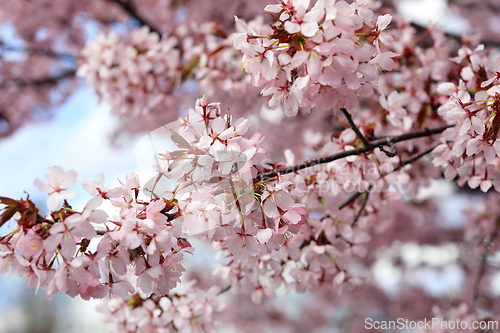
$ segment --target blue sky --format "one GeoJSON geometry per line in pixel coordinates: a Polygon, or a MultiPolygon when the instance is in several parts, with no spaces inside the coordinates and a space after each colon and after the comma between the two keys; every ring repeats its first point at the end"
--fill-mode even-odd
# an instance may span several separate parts
{"type": "MultiPolygon", "coordinates": [[[[50,166],[59,165],[66,169],[76,170],[81,178],[98,178],[100,171],[105,174],[106,183],[117,183],[117,178],[125,179],[126,174],[136,170],[135,145],[140,137],[132,137],[124,142],[119,142],[121,148],[111,147],[109,137],[116,125],[116,118],[111,115],[108,105],[97,105],[97,100],[92,90],[80,88],[56,111],[53,119],[43,123],[28,124],[10,137],[0,140],[0,154],[3,158],[0,164],[0,195],[18,199],[25,196],[24,191],[28,192],[33,200],[41,207],[46,207],[46,194],[40,192],[32,183],[35,178],[45,179],[45,171],[50,166]]],[[[58,331],[65,332],[96,332],[96,325],[102,325],[95,307],[98,301],[92,302],[85,302],[78,298],[73,300],[64,295],[57,296],[55,302],[64,305],[58,309],[56,316],[63,324],[58,331]],[[87,318],[85,322],[77,318],[87,318]]],[[[6,275],[0,275],[0,332],[15,332],[22,323],[23,311],[16,302],[20,298],[20,294],[27,288],[25,282],[16,277],[10,278],[6,275]]],[[[70,201],[74,208],[81,209],[90,197],[79,184],[71,188],[77,192],[76,198],[70,201]]],[[[8,224],[0,229],[2,235],[12,227],[8,224]]]]}
{"type": "MultiPolygon", "coordinates": [[[[0,166],[0,171],[3,176],[0,182],[0,195],[18,198],[24,196],[23,191],[27,191],[31,197],[37,200],[46,200],[46,195],[40,192],[33,184],[35,177],[44,180],[46,168],[59,164],[64,170],[71,169],[76,170],[81,178],[98,178],[100,172],[104,172],[106,179],[106,183],[116,182],[117,177],[124,179],[126,174],[136,170],[134,146],[139,137],[130,138],[125,142],[119,142],[120,147],[111,147],[109,137],[116,125],[116,118],[110,115],[109,107],[105,105],[97,105],[97,99],[93,96],[93,91],[81,88],[66,101],[56,113],[54,119],[41,123],[27,124],[12,136],[0,141],[0,156],[4,157],[0,166]]],[[[72,201],[77,207],[90,198],[81,188],[80,184],[71,189],[78,191],[76,200],[72,201]]]]}

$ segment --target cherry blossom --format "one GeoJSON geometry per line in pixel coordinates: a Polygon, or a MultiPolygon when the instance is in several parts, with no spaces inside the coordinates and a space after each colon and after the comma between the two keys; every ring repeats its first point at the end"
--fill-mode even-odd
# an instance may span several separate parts
{"type": "MultiPolygon", "coordinates": [[[[275,3],[220,1],[218,6],[198,1],[168,3],[111,1],[105,8],[91,0],[71,5],[62,0],[52,5],[62,13],[56,17],[74,22],[58,39],[53,20],[46,18],[40,24],[24,18],[47,4],[37,1],[14,8],[12,22],[25,42],[22,48],[28,58],[16,65],[2,58],[2,102],[7,95],[15,99],[0,115],[16,128],[31,106],[48,103],[48,88],[32,88],[43,79],[26,75],[25,67],[44,76],[64,69],[60,79],[78,74],[119,119],[121,130],[150,133],[149,139],[172,147],[140,158],[140,163],[151,168],[130,173],[115,186],[107,186],[104,176],[83,180],[82,187],[91,197],[77,210],[71,188],[81,182],[75,171],[56,166],[47,169],[45,182],[36,179],[34,185],[48,196],[49,211],[43,216],[29,195],[17,200],[0,196],[0,224],[10,228],[0,239],[0,272],[23,277],[29,287],[43,288],[48,299],[60,292],[87,300],[107,298],[99,309],[116,332],[214,332],[218,324],[240,331],[363,331],[363,321],[381,308],[387,318],[428,318],[434,315],[468,321],[498,318],[498,302],[489,284],[499,279],[494,264],[498,249],[498,221],[500,101],[499,58],[493,60],[489,43],[480,44],[480,37],[452,38],[432,25],[424,31],[373,1],[286,0],[275,3]],[[455,199],[472,198],[472,204],[447,211],[445,196],[426,197],[427,188],[446,181],[457,186],[455,199]],[[421,277],[451,273],[460,279],[459,286],[440,293],[421,277]],[[200,255],[203,243],[211,246],[217,258],[211,267],[194,267],[188,262],[200,255]],[[282,292],[296,298],[294,313],[274,302],[282,292]],[[91,21],[100,32],[84,45],[82,30],[91,21]],[[34,35],[44,35],[37,28],[46,27],[46,41],[33,41],[34,35]],[[26,90],[17,102],[16,93],[26,90]]],[[[48,82],[61,82],[49,76],[48,82]]]]}
{"type": "Polygon", "coordinates": [[[40,180],[38,178],[34,180],[34,185],[39,188],[41,192],[49,193],[49,196],[47,200],[47,204],[52,211],[59,210],[63,204],[63,200],[73,198],[76,193],[67,189],[80,182],[76,172],[72,170],[65,171],[59,166],[55,166],[48,169],[45,176],[47,183],[40,180]]]}

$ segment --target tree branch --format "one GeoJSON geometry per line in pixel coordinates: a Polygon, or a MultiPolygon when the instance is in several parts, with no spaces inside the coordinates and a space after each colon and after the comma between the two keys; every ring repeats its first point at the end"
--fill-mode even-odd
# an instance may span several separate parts
{"type": "MultiPolygon", "coordinates": [[[[500,46],[499,42],[491,40],[487,40],[483,39],[479,43],[485,45],[485,47],[490,48],[496,48],[500,47],[500,46]]],[[[444,35],[449,38],[455,41],[460,45],[463,45],[462,36],[449,33],[443,31],[444,35]]],[[[415,28],[418,32],[422,33],[426,31],[427,27],[414,22],[410,22],[411,26],[415,28]]]]}
{"type": "MultiPolygon", "coordinates": [[[[433,151],[437,146],[437,144],[421,153],[418,154],[404,161],[396,168],[391,172],[393,172],[397,171],[401,169],[405,166],[414,162],[417,160],[433,151]]],[[[357,192],[354,194],[346,200],[343,204],[339,206],[339,210],[341,210],[353,202],[363,194],[365,192],[357,192]]]]}
{"type": "Polygon", "coordinates": [[[132,3],[131,0],[108,0],[111,2],[116,4],[120,7],[128,14],[135,19],[143,26],[147,26],[149,27],[151,32],[155,32],[159,34],[161,37],[161,32],[148,21],[143,17],[139,14],[136,8],[132,3]]]}
{"type": "Polygon", "coordinates": [[[56,59],[63,59],[68,60],[75,61],[82,56],[63,53],[61,53],[43,49],[18,47],[19,46],[8,45],[0,41],[0,52],[6,51],[33,54],[45,56],[56,59]]]}
{"type": "Polygon", "coordinates": [[[380,147],[387,146],[393,146],[393,144],[404,141],[430,136],[441,133],[445,130],[454,125],[449,125],[431,129],[427,128],[423,130],[407,133],[400,135],[372,141],[369,142],[369,148],[361,147],[350,150],[344,150],[338,153],[328,156],[310,160],[297,165],[288,167],[278,170],[260,174],[256,176],[260,180],[266,180],[275,177],[279,174],[282,175],[291,173],[317,165],[327,163],[350,156],[359,155],[380,147]]]}
{"type": "Polygon", "coordinates": [[[351,227],[354,227],[356,224],[366,206],[369,197],[370,191],[369,193],[370,189],[367,189],[369,190],[362,193],[366,195],[365,196],[362,205],[357,215],[351,225],[351,227]]]}
{"type": "Polygon", "coordinates": [[[355,124],[350,113],[344,108],[341,108],[341,110],[347,119],[349,123],[350,126],[356,134],[361,141],[363,145],[366,149],[369,149],[370,148],[370,144],[368,141],[359,130],[357,126],[355,124]]]}
{"type": "Polygon", "coordinates": [[[47,84],[54,84],[58,82],[59,80],[67,78],[74,77],[77,71],[71,70],[70,71],[66,71],[56,76],[52,76],[30,80],[6,80],[6,82],[13,82],[19,86],[23,88],[24,87],[32,85],[37,86],[41,86],[47,84]]]}
{"type": "Polygon", "coordinates": [[[357,192],[354,194],[349,198],[340,206],[339,205],[339,210],[341,210],[353,202],[358,198],[360,197],[363,192],[357,192]]]}
{"type": "Polygon", "coordinates": [[[481,259],[481,262],[478,274],[473,288],[472,303],[471,309],[475,307],[479,296],[479,289],[481,281],[486,271],[487,260],[491,249],[492,244],[495,239],[499,234],[500,224],[497,223],[497,226],[493,233],[490,236],[485,247],[485,252],[481,259]]]}
{"type": "Polygon", "coordinates": [[[401,169],[405,166],[412,163],[417,160],[426,155],[432,152],[438,145],[436,145],[432,147],[419,154],[416,155],[404,161],[396,168],[392,171],[397,171],[401,169]]]}

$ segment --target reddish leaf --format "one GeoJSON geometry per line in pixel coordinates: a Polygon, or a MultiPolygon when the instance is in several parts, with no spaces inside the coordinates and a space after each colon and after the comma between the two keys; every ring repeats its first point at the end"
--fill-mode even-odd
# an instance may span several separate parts
{"type": "Polygon", "coordinates": [[[3,204],[11,207],[16,206],[17,202],[16,200],[10,198],[4,197],[0,197],[0,202],[3,204]]]}
{"type": "Polygon", "coordinates": [[[12,218],[17,211],[18,213],[18,209],[15,207],[11,207],[7,209],[6,209],[2,215],[1,216],[0,223],[0,227],[12,218]]]}

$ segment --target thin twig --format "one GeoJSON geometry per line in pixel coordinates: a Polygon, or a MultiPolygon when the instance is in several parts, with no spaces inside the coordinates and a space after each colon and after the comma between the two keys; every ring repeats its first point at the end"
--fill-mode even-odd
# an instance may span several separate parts
{"type": "Polygon", "coordinates": [[[350,150],[344,150],[338,153],[329,156],[313,159],[302,163],[298,165],[288,167],[278,170],[260,174],[256,177],[260,180],[266,180],[275,177],[279,174],[282,175],[291,173],[317,165],[327,163],[350,156],[359,155],[370,151],[373,149],[384,146],[392,146],[394,143],[430,136],[441,133],[445,130],[454,125],[449,125],[431,129],[427,129],[407,133],[400,135],[377,140],[369,142],[370,148],[361,147],[350,150]]]}
{"type": "Polygon", "coordinates": [[[494,240],[498,235],[499,233],[500,225],[497,225],[497,226],[495,230],[490,236],[485,247],[485,252],[481,259],[481,262],[477,278],[476,279],[473,289],[472,304],[471,308],[475,308],[479,295],[479,289],[481,281],[486,271],[487,260],[489,255],[489,251],[491,250],[491,246],[494,240]]]}
{"type": "Polygon", "coordinates": [[[231,289],[232,285],[230,285],[228,286],[220,291],[220,292],[217,293],[217,295],[223,294],[224,293],[231,289]]]}
{"type": "Polygon", "coordinates": [[[357,192],[354,194],[339,207],[339,210],[341,210],[353,202],[358,198],[360,197],[363,192],[357,192]]]}
{"type": "Polygon", "coordinates": [[[24,53],[25,52],[31,54],[41,55],[56,59],[65,59],[69,60],[74,61],[82,56],[77,55],[73,55],[69,54],[56,52],[48,50],[34,48],[26,47],[19,47],[11,45],[8,45],[0,41],[0,52],[4,51],[24,53]]]}
{"type": "MultiPolygon", "coordinates": [[[[217,295],[218,295],[222,294],[226,292],[232,288],[232,285],[230,285],[228,286],[217,293],[217,295]]],[[[238,279],[239,282],[243,277],[244,276],[239,276],[238,279]]]]}
{"type": "Polygon", "coordinates": [[[40,86],[48,84],[54,84],[63,79],[75,77],[76,71],[72,70],[68,70],[56,76],[51,76],[30,80],[7,80],[4,82],[13,82],[19,86],[21,87],[32,86],[40,86]]]}
{"type": "Polygon", "coordinates": [[[363,145],[366,149],[370,149],[370,144],[364,135],[360,132],[358,128],[355,124],[350,113],[344,108],[341,108],[341,110],[348,121],[350,126],[356,134],[361,141],[363,145]]]}
{"type": "MultiPolygon", "coordinates": [[[[428,149],[423,152],[416,155],[404,161],[396,168],[391,172],[393,172],[398,171],[404,167],[405,166],[412,163],[426,155],[432,152],[437,146],[437,145],[428,149]]],[[[353,202],[363,194],[365,192],[356,192],[350,197],[341,205],[339,206],[339,210],[341,210],[353,202]]]]}
{"type": "Polygon", "coordinates": [[[139,14],[136,8],[132,3],[131,0],[108,0],[116,4],[122,8],[128,14],[135,19],[143,26],[147,26],[149,27],[151,32],[155,32],[161,35],[161,32],[148,21],[143,17],[139,14]]]}
{"type": "Polygon", "coordinates": [[[431,147],[425,151],[410,158],[404,161],[396,168],[392,171],[398,171],[404,167],[405,166],[412,163],[417,160],[426,155],[432,152],[439,144],[432,147],[431,147]]]}
{"type": "Polygon", "coordinates": [[[361,207],[359,211],[352,224],[351,223],[351,227],[354,227],[358,221],[358,220],[360,217],[366,206],[369,196],[370,193],[369,190],[362,193],[365,194],[365,198],[364,199],[361,207]]]}

